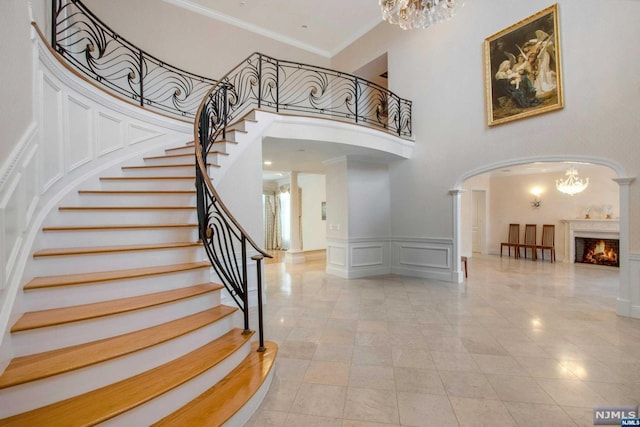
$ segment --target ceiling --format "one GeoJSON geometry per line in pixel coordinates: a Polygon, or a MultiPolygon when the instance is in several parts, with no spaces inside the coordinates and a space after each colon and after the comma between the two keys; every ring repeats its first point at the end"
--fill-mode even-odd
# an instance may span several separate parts
{"type": "Polygon", "coordinates": [[[163,0],[166,2],[256,33],[326,57],[331,57],[360,37],[382,21],[378,0],[200,0],[163,0]]]}

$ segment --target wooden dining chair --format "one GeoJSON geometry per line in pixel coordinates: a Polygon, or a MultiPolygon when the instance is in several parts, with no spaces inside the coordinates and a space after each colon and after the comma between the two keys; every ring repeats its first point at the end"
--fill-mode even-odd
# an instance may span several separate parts
{"type": "Polygon", "coordinates": [[[520,224],[510,224],[509,227],[508,238],[507,242],[501,242],[501,248],[500,255],[502,258],[503,249],[506,245],[508,248],[508,253],[511,257],[511,248],[514,247],[514,257],[517,258],[519,257],[519,249],[518,249],[520,233],[520,224]]]}
{"type": "Polygon", "coordinates": [[[518,245],[518,257],[520,257],[520,249],[524,249],[524,258],[527,259],[527,249],[531,249],[531,260],[537,260],[537,239],[536,235],[537,225],[535,224],[526,224],[525,227],[524,238],[524,242],[518,245]]]}
{"type": "Polygon", "coordinates": [[[552,263],[556,260],[554,243],[555,237],[555,225],[551,224],[543,224],[541,244],[536,247],[541,250],[541,257],[544,261],[544,251],[549,249],[550,260],[552,263]]]}

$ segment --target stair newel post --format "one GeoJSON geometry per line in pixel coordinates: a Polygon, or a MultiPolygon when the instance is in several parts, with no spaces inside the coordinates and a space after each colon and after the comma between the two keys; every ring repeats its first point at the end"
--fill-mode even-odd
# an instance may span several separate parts
{"type": "Polygon", "coordinates": [[[249,326],[249,294],[247,274],[247,260],[246,241],[246,237],[242,235],[241,245],[242,251],[242,297],[243,301],[244,329],[243,333],[247,334],[251,332],[249,326]]]}
{"type": "Polygon", "coordinates": [[[264,352],[266,349],[264,345],[264,337],[263,314],[262,284],[262,272],[261,263],[263,259],[263,255],[255,255],[250,259],[256,261],[257,275],[257,279],[258,319],[259,346],[257,350],[259,352],[264,352]]]}
{"type": "Polygon", "coordinates": [[[258,108],[261,108],[261,104],[262,84],[262,55],[258,53],[258,108]]]}
{"type": "Polygon", "coordinates": [[[140,87],[140,103],[141,107],[144,107],[144,94],[143,73],[143,51],[139,49],[138,65],[139,69],[140,87]]]}

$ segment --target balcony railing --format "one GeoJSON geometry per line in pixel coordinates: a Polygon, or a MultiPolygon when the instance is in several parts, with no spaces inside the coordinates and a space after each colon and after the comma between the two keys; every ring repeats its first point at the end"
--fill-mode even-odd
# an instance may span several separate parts
{"type": "Polygon", "coordinates": [[[140,49],[112,30],[98,18],[78,0],[52,0],[52,34],[51,43],[54,49],[67,61],[86,76],[117,96],[146,108],[162,113],[192,120],[200,102],[216,81],[212,79],[187,72],[164,62],[140,49]]]}

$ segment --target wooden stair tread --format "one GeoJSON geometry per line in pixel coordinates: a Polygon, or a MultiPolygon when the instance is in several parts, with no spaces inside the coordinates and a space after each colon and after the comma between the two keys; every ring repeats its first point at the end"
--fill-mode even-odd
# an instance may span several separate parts
{"type": "Polygon", "coordinates": [[[78,226],[53,226],[43,227],[43,232],[68,231],[82,231],[105,230],[115,230],[124,229],[128,230],[143,229],[153,229],[176,228],[197,228],[199,224],[172,224],[166,223],[162,224],[158,223],[159,224],[133,224],[111,225],[100,225],[78,226]]]}
{"type": "Polygon", "coordinates": [[[252,334],[243,335],[241,329],[234,329],[221,337],[186,355],[153,369],[114,384],[40,408],[0,420],[0,426],[32,426],[65,427],[93,425],[105,421],[151,400],[181,385],[219,363],[249,340],[252,334]]]}
{"type": "MultiPolygon", "coordinates": [[[[191,164],[179,164],[157,165],[149,165],[127,166],[122,166],[122,170],[135,169],[141,169],[164,168],[168,168],[183,167],[194,168],[195,161],[191,164]]],[[[206,163],[208,167],[220,167],[220,165],[210,163],[206,163]]]]}
{"type": "MultiPolygon", "coordinates": [[[[194,158],[194,153],[188,153],[186,154],[178,154],[159,156],[145,157],[144,160],[155,160],[171,158],[184,158],[182,157],[194,158]]],[[[221,151],[216,150],[212,150],[207,153],[210,154],[225,155],[229,155],[228,153],[221,151]]],[[[183,148],[185,147],[181,147],[179,148],[183,148]]]]}
{"type": "Polygon", "coordinates": [[[12,327],[10,332],[16,332],[51,326],[108,316],[151,307],[192,297],[219,290],[223,287],[213,283],[205,283],[203,284],[145,295],[81,305],[44,310],[24,313],[12,327]]]}
{"type": "Polygon", "coordinates": [[[207,261],[201,262],[138,268],[118,270],[99,272],[75,274],[35,277],[23,287],[25,291],[52,287],[85,284],[117,280],[138,278],[142,277],[179,272],[197,269],[206,269],[212,265],[207,261]]]}
{"type": "Polygon", "coordinates": [[[140,180],[171,180],[171,181],[180,179],[181,180],[195,180],[195,176],[139,176],[133,177],[130,176],[126,177],[100,177],[100,180],[105,181],[117,181],[140,180]]]}
{"type": "Polygon", "coordinates": [[[194,206],[62,206],[58,208],[61,211],[77,211],[100,210],[166,210],[194,210],[197,208],[194,206]]]}
{"type": "Polygon", "coordinates": [[[143,194],[164,195],[187,194],[196,194],[196,190],[79,190],[78,193],[81,194],[121,194],[143,194]]]}
{"type": "Polygon", "coordinates": [[[114,337],[13,359],[0,377],[0,389],[30,382],[93,365],[148,348],[187,334],[217,321],[235,312],[237,308],[222,305],[172,321],[148,328],[114,337]]]}
{"type": "Polygon", "coordinates": [[[152,424],[153,427],[172,426],[219,426],[226,422],[249,401],[264,382],[273,366],[278,348],[274,342],[265,342],[266,351],[257,353],[258,343],[252,343],[252,351],[239,365],[219,382],[188,404],[156,423],[152,424]]]}
{"type": "Polygon", "coordinates": [[[38,251],[33,254],[34,257],[58,256],[90,254],[109,253],[117,252],[150,250],[167,249],[171,249],[197,247],[201,246],[201,242],[176,242],[174,243],[164,243],[140,245],[99,246],[93,247],[52,248],[38,251]]]}

